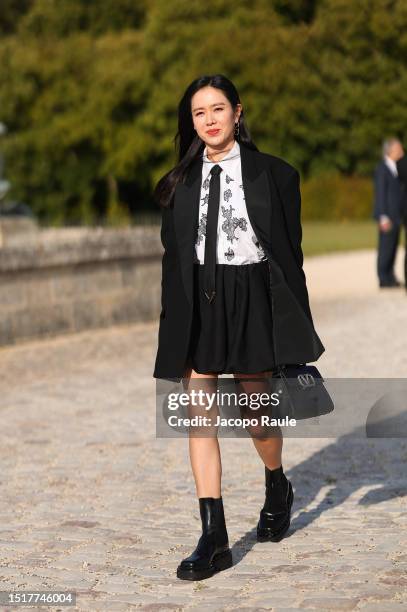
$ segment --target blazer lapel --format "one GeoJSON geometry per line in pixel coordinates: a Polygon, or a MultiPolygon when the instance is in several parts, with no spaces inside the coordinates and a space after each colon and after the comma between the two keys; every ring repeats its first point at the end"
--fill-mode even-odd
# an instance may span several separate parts
{"type": "MultiPolygon", "coordinates": [[[[191,166],[184,183],[178,183],[175,191],[173,217],[181,270],[186,295],[192,307],[193,304],[193,266],[195,242],[199,219],[199,210],[203,160],[198,158],[191,166]]],[[[269,251],[271,242],[271,197],[266,170],[260,166],[256,152],[240,143],[241,162],[243,189],[249,218],[255,232],[260,241],[269,251]]]]}
{"type": "Polygon", "coordinates": [[[272,201],[266,169],[259,163],[259,157],[256,152],[242,144],[240,145],[243,187],[248,215],[254,231],[260,241],[265,247],[266,253],[270,255],[271,241],[271,223],[272,201]]]}

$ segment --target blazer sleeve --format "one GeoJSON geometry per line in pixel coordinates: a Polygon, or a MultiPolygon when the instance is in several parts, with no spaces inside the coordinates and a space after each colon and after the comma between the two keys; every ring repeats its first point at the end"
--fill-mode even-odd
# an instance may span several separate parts
{"type": "Polygon", "coordinates": [[[165,254],[167,246],[168,235],[169,229],[169,210],[166,206],[161,209],[161,227],[160,236],[162,245],[164,250],[164,254],[165,254]]]}
{"type": "Polygon", "coordinates": [[[168,292],[168,285],[175,270],[178,264],[174,239],[175,232],[174,228],[173,211],[172,207],[162,207],[161,231],[160,233],[161,241],[164,251],[162,257],[162,275],[161,284],[162,294],[161,298],[163,311],[166,308],[168,292]]]}
{"type": "Polygon", "coordinates": [[[161,268],[162,272],[161,277],[161,316],[165,316],[166,293],[165,289],[166,285],[166,279],[168,263],[168,254],[167,252],[170,228],[169,227],[169,221],[170,211],[167,207],[163,207],[161,211],[162,215],[161,222],[161,229],[160,236],[162,245],[164,250],[162,256],[162,263],[161,268]]]}
{"type": "Polygon", "coordinates": [[[298,265],[302,270],[303,264],[302,237],[301,212],[300,174],[294,167],[293,171],[281,190],[281,196],[283,203],[283,211],[286,223],[289,239],[298,265]]]}
{"type": "Polygon", "coordinates": [[[379,164],[376,169],[375,174],[374,180],[375,186],[375,201],[374,205],[375,217],[378,221],[380,215],[388,215],[387,205],[388,203],[388,196],[387,198],[388,191],[387,186],[388,188],[387,175],[386,170],[384,164],[379,164]]]}

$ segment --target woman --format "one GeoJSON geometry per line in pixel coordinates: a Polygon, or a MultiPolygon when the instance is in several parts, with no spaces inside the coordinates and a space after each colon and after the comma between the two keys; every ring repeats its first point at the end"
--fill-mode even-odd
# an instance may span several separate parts
{"type": "MultiPolygon", "coordinates": [[[[251,139],[237,91],[232,82],[221,74],[197,78],[186,89],[178,107],[178,164],[158,182],[154,194],[162,209],[161,239],[164,249],[162,264],[162,304],[154,377],[182,382],[187,389],[196,388],[215,391],[218,374],[231,373],[245,393],[256,391],[263,380],[263,390],[267,389],[267,377],[277,365],[304,363],[317,360],[325,350],[314,328],[302,264],[299,172],[284,160],[259,151],[251,139]]],[[[189,435],[189,448],[202,522],[202,532],[195,551],[178,565],[177,574],[180,579],[200,580],[232,565],[221,495],[221,461],[216,426],[203,435],[189,435]]],[[[251,431],[254,444],[265,466],[266,497],[257,527],[259,541],[279,541],[289,528],[293,490],[282,468],[282,436],[279,432],[271,437],[251,431]]],[[[214,405],[206,414],[216,418],[218,408],[214,405]]]]}

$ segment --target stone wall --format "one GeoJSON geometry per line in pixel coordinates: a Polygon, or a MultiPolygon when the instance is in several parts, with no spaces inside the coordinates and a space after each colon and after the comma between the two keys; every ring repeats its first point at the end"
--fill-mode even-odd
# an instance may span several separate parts
{"type": "Polygon", "coordinates": [[[84,228],[41,230],[24,241],[0,248],[0,345],[15,343],[23,340],[125,323],[158,319],[160,313],[162,249],[159,226],[120,229],[84,228]]]}

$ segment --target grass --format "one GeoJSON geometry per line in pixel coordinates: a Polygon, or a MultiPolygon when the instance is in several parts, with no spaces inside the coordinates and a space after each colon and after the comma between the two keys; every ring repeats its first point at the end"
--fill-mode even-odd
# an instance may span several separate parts
{"type": "Polygon", "coordinates": [[[302,245],[304,256],[311,255],[315,255],[337,251],[348,251],[362,249],[377,248],[377,225],[375,221],[340,221],[336,222],[328,221],[303,221],[302,226],[303,234],[302,245]]]}

